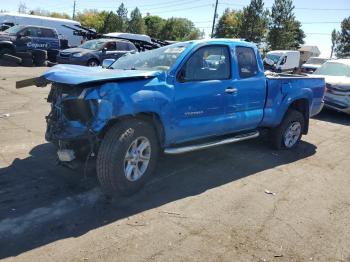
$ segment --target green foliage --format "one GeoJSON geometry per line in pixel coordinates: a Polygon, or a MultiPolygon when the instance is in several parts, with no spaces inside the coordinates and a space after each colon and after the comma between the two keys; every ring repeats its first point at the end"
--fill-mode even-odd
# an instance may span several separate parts
{"type": "Polygon", "coordinates": [[[128,27],[128,19],[127,14],[128,16],[128,11],[124,5],[122,2],[118,8],[116,13],[118,18],[117,17],[116,24],[116,31],[119,32],[126,32],[128,27]]]}
{"type": "Polygon", "coordinates": [[[240,11],[230,10],[228,7],[224,12],[222,16],[220,18],[215,28],[215,30],[214,37],[219,38],[237,38],[239,37],[239,33],[241,26],[242,16],[242,12],[240,11]]]}
{"type": "Polygon", "coordinates": [[[29,14],[33,15],[44,16],[58,18],[67,19],[71,19],[71,17],[66,13],[53,12],[49,12],[49,11],[38,8],[37,9],[29,11],[29,14]]]}
{"type": "Polygon", "coordinates": [[[130,19],[128,25],[128,31],[131,33],[140,34],[144,34],[146,30],[145,29],[145,24],[139,9],[137,7],[131,12],[130,16],[130,19]]]}
{"type": "MultiPolygon", "coordinates": [[[[350,17],[348,17],[343,20],[341,24],[341,30],[338,34],[338,36],[336,39],[336,50],[335,48],[336,56],[339,58],[349,58],[350,56],[350,17]]],[[[333,32],[332,34],[332,40],[333,38],[333,32]]]]}
{"type": "Polygon", "coordinates": [[[161,32],[166,22],[166,20],[158,16],[146,16],[145,18],[144,16],[144,21],[146,28],[146,34],[154,38],[162,38],[161,32]]]}
{"type": "Polygon", "coordinates": [[[202,34],[198,28],[195,28],[193,22],[185,18],[172,18],[174,17],[167,19],[161,32],[162,39],[167,40],[185,41],[188,40],[196,39],[200,38],[202,34]]]}
{"type": "Polygon", "coordinates": [[[294,8],[292,0],[275,0],[272,8],[270,25],[269,26],[269,32],[267,40],[270,48],[273,50],[282,49],[297,49],[301,46],[299,45],[304,43],[303,38],[304,40],[305,35],[301,27],[301,23],[295,19],[294,12],[293,13],[294,8]]]}
{"type": "Polygon", "coordinates": [[[238,28],[238,36],[249,41],[259,44],[263,41],[267,32],[268,21],[268,17],[269,13],[267,9],[264,9],[264,4],[263,0],[251,0],[250,4],[246,7],[243,8],[243,10],[238,28]]]}
{"type": "Polygon", "coordinates": [[[83,26],[96,29],[96,31],[100,32],[103,31],[105,21],[106,17],[106,12],[98,12],[100,11],[93,9],[89,9],[91,10],[84,10],[84,12],[78,12],[76,16],[76,20],[80,22],[83,26]]]}

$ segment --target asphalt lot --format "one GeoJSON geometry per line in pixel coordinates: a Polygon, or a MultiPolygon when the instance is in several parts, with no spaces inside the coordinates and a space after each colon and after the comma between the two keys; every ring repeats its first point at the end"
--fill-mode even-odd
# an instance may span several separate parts
{"type": "Polygon", "coordinates": [[[266,139],[257,139],[179,156],[165,156],[161,159],[154,179],[138,194],[128,198],[107,199],[100,190],[93,172],[85,176],[56,165],[55,149],[44,140],[45,122],[44,117],[50,108],[45,99],[50,88],[29,87],[21,90],[15,90],[15,81],[40,75],[46,68],[14,68],[0,67],[0,258],[9,261],[350,261],[350,116],[326,110],[310,121],[310,132],[294,151],[276,151],[271,149],[266,139]],[[275,193],[267,195],[266,190],[275,193]]]}

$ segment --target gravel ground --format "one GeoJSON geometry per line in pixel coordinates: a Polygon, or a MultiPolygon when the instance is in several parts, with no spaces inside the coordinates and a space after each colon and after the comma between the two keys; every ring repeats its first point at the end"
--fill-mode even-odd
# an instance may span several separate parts
{"type": "Polygon", "coordinates": [[[14,89],[15,81],[39,75],[46,68],[14,68],[0,67],[0,258],[9,261],[333,261],[350,261],[350,116],[326,110],[310,121],[310,132],[294,151],[276,151],[271,149],[266,139],[258,139],[177,156],[163,156],[154,178],[140,193],[128,198],[107,199],[100,190],[93,172],[85,176],[80,172],[74,172],[57,165],[54,147],[44,141],[45,117],[50,107],[45,101],[49,88],[30,87],[20,90],[14,89]]]}

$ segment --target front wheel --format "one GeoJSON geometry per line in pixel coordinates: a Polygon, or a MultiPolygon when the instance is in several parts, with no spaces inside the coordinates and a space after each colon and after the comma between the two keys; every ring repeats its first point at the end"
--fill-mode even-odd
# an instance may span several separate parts
{"type": "Polygon", "coordinates": [[[147,181],[152,175],[155,169],[159,152],[159,147],[157,137],[153,126],[147,122],[135,119],[136,120],[127,120],[116,124],[108,131],[103,140],[100,147],[97,158],[97,173],[98,179],[103,189],[110,195],[129,195],[138,191],[147,181]]]}
{"type": "Polygon", "coordinates": [[[98,60],[94,59],[90,59],[87,63],[87,66],[92,67],[100,66],[98,65],[100,64],[98,60]]]}
{"type": "Polygon", "coordinates": [[[274,148],[279,149],[291,149],[295,147],[301,139],[303,130],[305,126],[305,122],[304,117],[302,113],[296,110],[290,109],[286,114],[281,124],[272,131],[272,140],[274,148]]]}

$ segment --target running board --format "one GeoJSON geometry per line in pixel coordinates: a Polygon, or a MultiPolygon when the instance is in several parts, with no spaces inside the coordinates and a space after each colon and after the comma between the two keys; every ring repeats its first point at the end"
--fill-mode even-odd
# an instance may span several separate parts
{"type": "Polygon", "coordinates": [[[180,154],[199,150],[208,148],[222,145],[246,140],[258,137],[260,133],[258,132],[260,131],[253,131],[255,132],[251,132],[224,139],[201,144],[172,148],[166,148],[163,153],[170,154],[180,154]]]}

